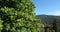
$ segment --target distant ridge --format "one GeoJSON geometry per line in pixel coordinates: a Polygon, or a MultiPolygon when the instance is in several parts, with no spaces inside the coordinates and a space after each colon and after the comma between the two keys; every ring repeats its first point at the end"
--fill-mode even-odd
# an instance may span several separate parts
{"type": "MultiPolygon", "coordinates": [[[[52,25],[55,17],[56,18],[58,19],[58,23],[60,23],[60,16],[48,15],[36,15],[36,18],[41,19],[41,23],[45,24],[49,24],[52,25]]],[[[59,26],[60,26],[60,25],[59,24],[59,26]]]]}

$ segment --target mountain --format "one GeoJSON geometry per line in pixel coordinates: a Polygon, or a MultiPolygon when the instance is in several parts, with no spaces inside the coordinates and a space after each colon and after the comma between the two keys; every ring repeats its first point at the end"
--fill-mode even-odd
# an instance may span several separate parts
{"type": "MultiPolygon", "coordinates": [[[[49,24],[52,25],[55,18],[59,21],[57,22],[60,23],[60,16],[56,16],[48,15],[36,15],[36,19],[37,18],[41,20],[41,23],[45,24],[49,24]]],[[[60,26],[60,25],[59,24],[59,26],[60,26]]]]}

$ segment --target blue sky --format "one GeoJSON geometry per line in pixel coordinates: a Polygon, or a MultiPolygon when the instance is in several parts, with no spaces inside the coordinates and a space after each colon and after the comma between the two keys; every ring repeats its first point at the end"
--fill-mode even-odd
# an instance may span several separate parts
{"type": "Polygon", "coordinates": [[[35,11],[36,15],[42,15],[40,14],[51,15],[55,15],[59,16],[60,14],[60,0],[32,0],[32,1],[35,5],[36,6],[35,11]]]}

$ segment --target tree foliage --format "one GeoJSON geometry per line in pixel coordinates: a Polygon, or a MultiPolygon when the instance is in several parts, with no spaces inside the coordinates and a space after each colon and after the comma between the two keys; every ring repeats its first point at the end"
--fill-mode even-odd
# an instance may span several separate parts
{"type": "Polygon", "coordinates": [[[34,5],[31,1],[32,0],[0,0],[0,32],[40,32],[40,29],[39,22],[36,18],[35,20],[35,14],[33,13],[34,11],[35,6],[34,5]]]}
{"type": "Polygon", "coordinates": [[[58,25],[58,21],[57,18],[55,18],[53,24],[53,28],[55,31],[56,32],[60,31],[59,30],[58,27],[59,29],[58,25]]]}

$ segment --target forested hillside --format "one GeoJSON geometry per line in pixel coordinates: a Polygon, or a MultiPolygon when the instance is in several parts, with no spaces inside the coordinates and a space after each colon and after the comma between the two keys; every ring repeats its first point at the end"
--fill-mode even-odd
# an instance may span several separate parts
{"type": "Polygon", "coordinates": [[[36,17],[38,20],[39,18],[41,22],[40,23],[44,25],[43,30],[44,32],[60,32],[60,16],[56,16],[48,15],[37,15],[36,17]],[[45,30],[46,31],[44,31],[44,30],[45,30]]]}
{"type": "Polygon", "coordinates": [[[60,16],[56,16],[48,15],[37,15],[36,18],[41,19],[41,23],[46,24],[51,24],[52,25],[55,18],[59,21],[57,22],[60,23],[60,16]]]}

